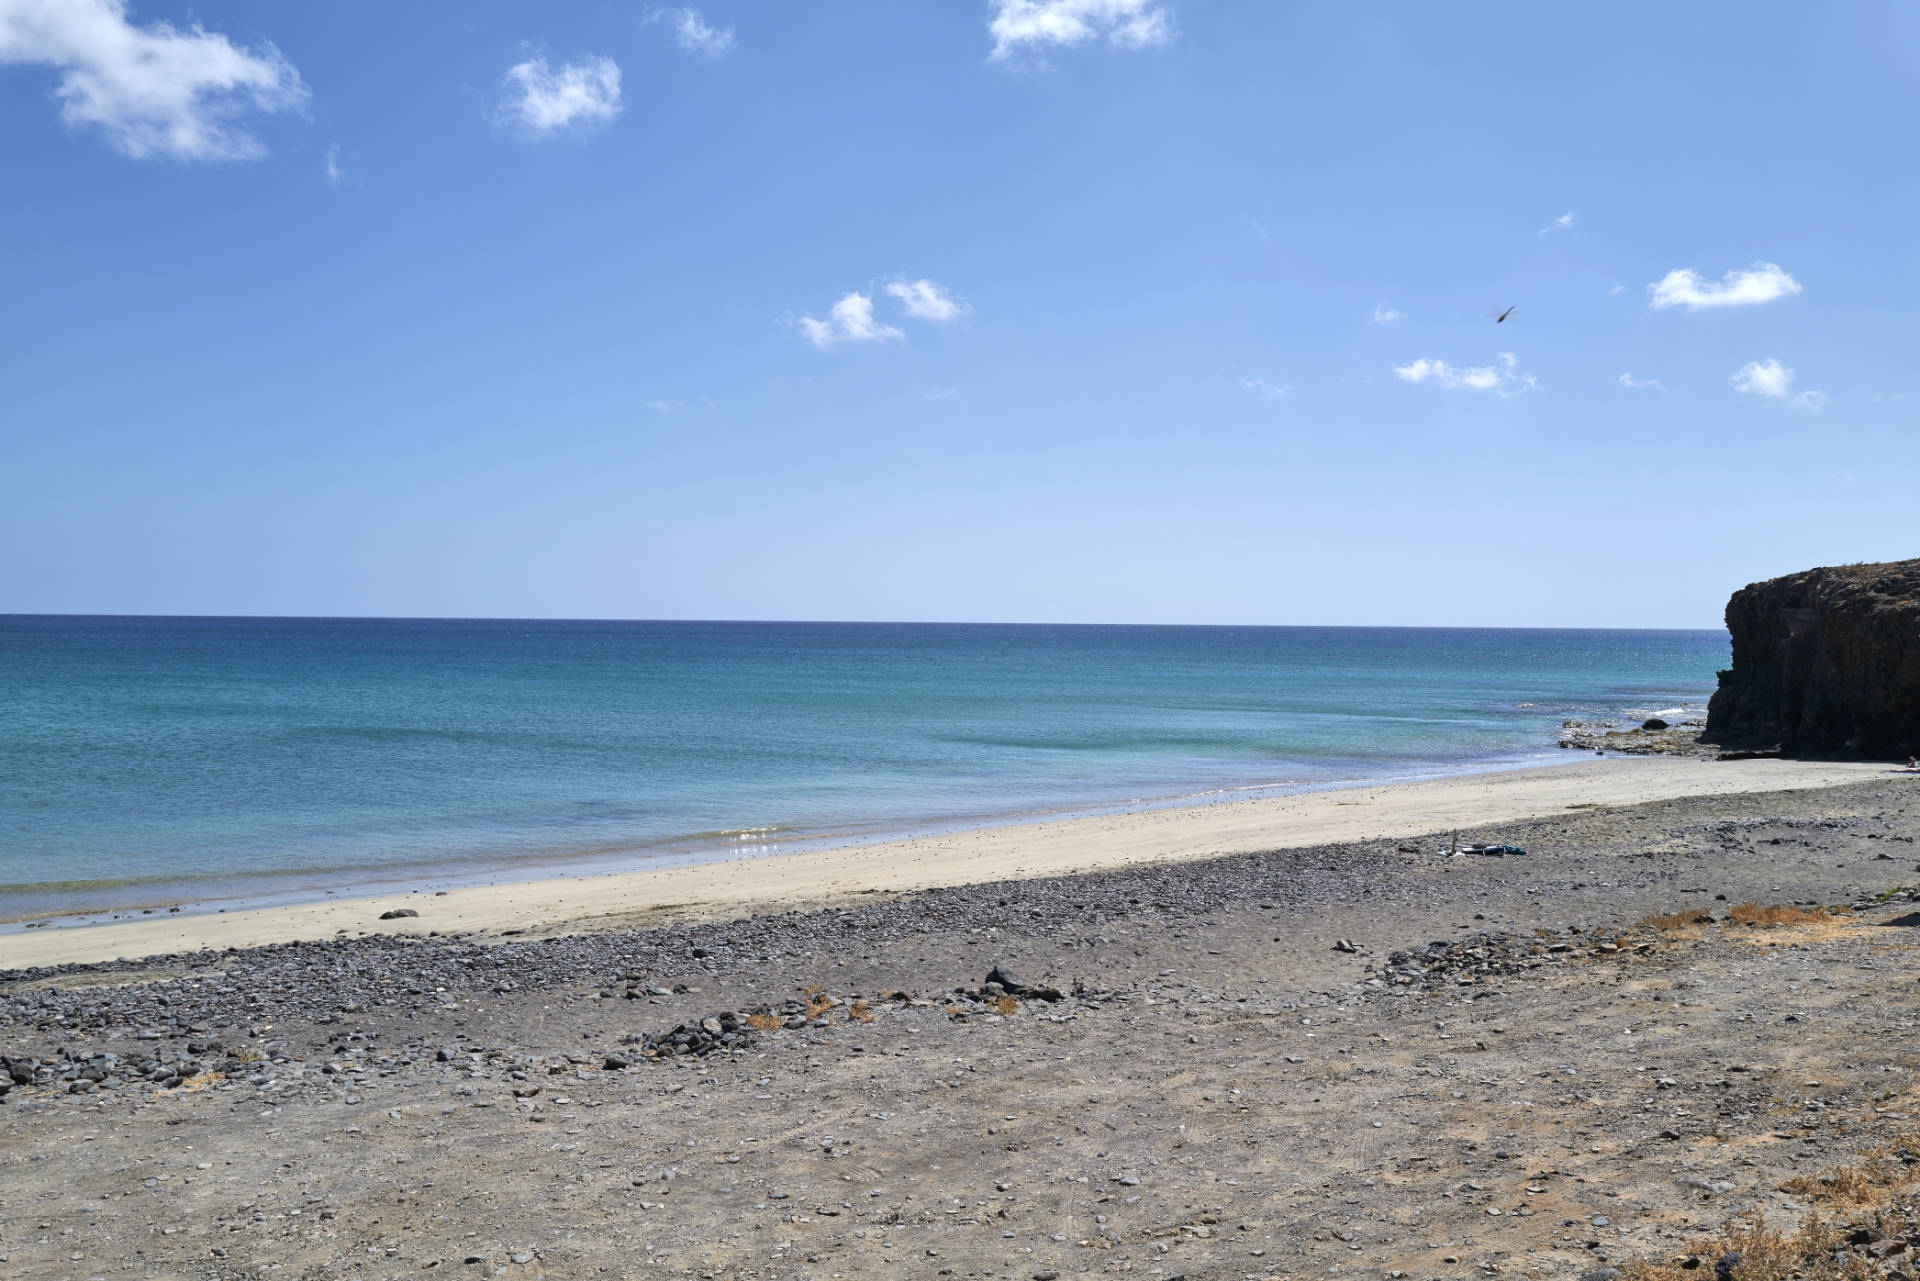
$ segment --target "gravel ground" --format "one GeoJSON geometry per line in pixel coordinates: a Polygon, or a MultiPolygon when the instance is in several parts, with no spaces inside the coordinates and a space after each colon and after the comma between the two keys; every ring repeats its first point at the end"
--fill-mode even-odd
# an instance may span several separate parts
{"type": "Polygon", "coordinates": [[[1634,1257],[1669,1258],[1688,1236],[1747,1209],[1795,1223],[1808,1205],[1779,1187],[1902,1131],[1916,1101],[1912,905],[1897,887],[1920,882],[1920,779],[1821,790],[1683,800],[1461,833],[1463,839],[1525,847],[1525,856],[1446,855],[1440,839],[1298,850],[864,899],[852,905],[743,920],[547,938],[439,937],[378,937],[0,974],[0,1274],[0,1278],[1009,1277],[1581,1276],[1634,1257]],[[1844,904],[1841,915],[1767,929],[1728,922],[1730,906],[1844,904]],[[1647,915],[1689,909],[1708,920],[1663,932],[1630,928],[1647,915]]]}

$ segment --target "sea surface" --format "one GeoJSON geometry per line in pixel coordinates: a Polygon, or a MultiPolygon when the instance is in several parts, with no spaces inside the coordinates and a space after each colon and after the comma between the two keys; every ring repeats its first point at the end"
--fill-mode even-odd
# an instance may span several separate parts
{"type": "Polygon", "coordinates": [[[1553,743],[1562,720],[1698,715],[1730,650],[1722,631],[1665,631],[79,617],[0,616],[0,919],[182,902],[290,901],[359,889],[521,877],[788,850],[1050,815],[1179,804],[1568,759],[1553,743]]]}

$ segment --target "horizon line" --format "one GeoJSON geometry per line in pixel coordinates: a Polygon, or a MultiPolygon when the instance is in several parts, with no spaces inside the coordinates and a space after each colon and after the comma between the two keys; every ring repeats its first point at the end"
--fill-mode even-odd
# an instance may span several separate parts
{"type": "Polygon", "coordinates": [[[504,616],[457,615],[305,614],[215,614],[146,612],[122,613],[61,613],[37,611],[0,611],[0,619],[144,619],[190,621],[278,622],[503,623],[658,624],[776,626],[1073,627],[1098,628],[1131,627],[1261,630],[1581,631],[1688,632],[1725,631],[1724,624],[1709,627],[1590,625],[1530,625],[1272,623],[993,621],[946,619],[854,619],[647,617],[591,617],[548,615],[504,616]]]}

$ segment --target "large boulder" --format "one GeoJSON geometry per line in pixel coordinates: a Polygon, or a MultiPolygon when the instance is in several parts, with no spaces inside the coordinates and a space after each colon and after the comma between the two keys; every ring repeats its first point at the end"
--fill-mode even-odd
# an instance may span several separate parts
{"type": "Polygon", "coordinates": [[[1704,741],[1738,749],[1778,748],[1787,755],[1835,758],[1901,758],[1920,751],[1920,559],[1889,563],[1821,568],[1749,585],[1732,595],[1725,614],[1732,642],[1733,669],[1719,673],[1719,688],[1711,699],[1704,741]]]}

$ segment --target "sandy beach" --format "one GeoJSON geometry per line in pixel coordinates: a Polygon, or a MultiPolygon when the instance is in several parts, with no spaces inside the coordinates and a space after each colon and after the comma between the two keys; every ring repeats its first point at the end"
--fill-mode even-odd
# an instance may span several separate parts
{"type": "Polygon", "coordinates": [[[10,939],[8,964],[229,941],[237,949],[0,973],[0,1278],[189,1276],[207,1281],[411,1281],[412,1277],[722,1277],[758,1281],[1135,1275],[1154,1278],[1487,1277],[1668,1281],[1727,1273],[1755,1215],[1788,1232],[1816,1216],[1839,1226],[1771,1249],[1849,1269],[1799,1274],[1895,1281],[1920,1229],[1911,1172],[1874,1154],[1913,1147],[1920,1100],[1914,1008],[1920,782],[1871,765],[1588,759],[1564,767],[963,834],[931,841],[415,899],[421,916],[377,924],[385,900],[61,931],[10,939]],[[1521,845],[1525,857],[1452,856],[1439,847],[1456,826],[1465,841],[1521,845]]]}
{"type": "Polygon", "coordinates": [[[589,929],[619,929],[680,919],[705,919],[837,902],[848,898],[1293,847],[1407,838],[1553,815],[1577,807],[1611,807],[1718,794],[1730,795],[1834,785],[1884,776],[1882,764],[1769,760],[1717,761],[1702,758],[1608,757],[1530,769],[972,830],[913,840],[587,876],[566,876],[444,891],[331,898],[324,902],[41,928],[0,937],[0,970],[373,933],[475,932],[552,934],[589,929]],[[419,916],[381,921],[382,912],[413,909],[419,916]]]}

